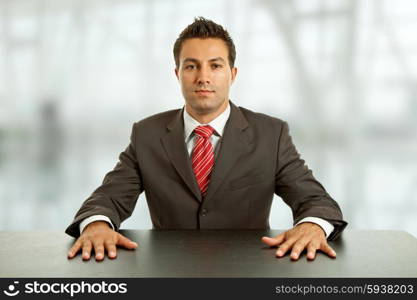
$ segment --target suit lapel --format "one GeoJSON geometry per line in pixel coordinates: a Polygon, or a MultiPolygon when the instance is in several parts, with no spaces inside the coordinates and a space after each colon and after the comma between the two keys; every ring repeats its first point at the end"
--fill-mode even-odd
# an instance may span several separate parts
{"type": "Polygon", "coordinates": [[[212,196],[213,196],[225,179],[232,168],[239,160],[242,154],[247,153],[252,147],[251,131],[246,127],[250,126],[239,108],[237,107],[230,101],[231,108],[231,112],[222,137],[219,151],[210,179],[210,181],[206,196],[204,201],[209,201],[212,196]]]}
{"type": "MultiPolygon", "coordinates": [[[[229,119],[227,122],[221,141],[219,152],[211,175],[210,182],[205,199],[206,202],[213,196],[225,179],[232,168],[239,160],[241,155],[250,151],[253,145],[248,123],[241,111],[230,100],[231,111],[229,119]]],[[[183,117],[183,109],[179,110],[174,119],[167,124],[168,133],[161,139],[162,144],[171,162],[187,186],[199,201],[203,200],[196,180],[194,174],[191,163],[185,143],[183,117]]]]}
{"type": "Polygon", "coordinates": [[[195,178],[191,163],[185,143],[184,131],[183,116],[183,108],[178,112],[176,116],[171,122],[167,124],[168,133],[164,137],[160,138],[164,148],[171,162],[174,166],[177,171],[180,175],[182,179],[193,193],[200,203],[202,200],[201,194],[195,178]]]}

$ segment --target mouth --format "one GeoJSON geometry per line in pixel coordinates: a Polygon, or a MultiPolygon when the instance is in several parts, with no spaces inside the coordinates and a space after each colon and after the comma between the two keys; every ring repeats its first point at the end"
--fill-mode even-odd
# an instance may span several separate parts
{"type": "Polygon", "coordinates": [[[195,90],[195,93],[199,94],[197,95],[205,96],[215,93],[213,92],[215,91],[202,89],[200,90],[195,90]]]}

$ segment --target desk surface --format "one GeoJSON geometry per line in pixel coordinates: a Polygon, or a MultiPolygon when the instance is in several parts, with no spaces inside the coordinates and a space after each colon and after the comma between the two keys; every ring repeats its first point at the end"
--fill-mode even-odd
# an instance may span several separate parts
{"type": "Polygon", "coordinates": [[[263,235],[273,236],[279,234],[280,230],[235,230],[231,231],[215,230],[171,230],[167,231],[151,230],[124,230],[120,232],[140,244],[136,250],[118,249],[118,258],[114,260],[106,258],[101,263],[94,260],[83,261],[80,254],[71,260],[67,260],[67,253],[74,239],[61,232],[22,232],[0,231],[0,277],[214,277],[387,277],[417,277],[417,239],[404,231],[370,231],[346,230],[338,240],[330,243],[337,253],[337,259],[332,259],[319,252],[314,261],[308,261],[304,253],[298,261],[292,261],[288,255],[282,258],[275,258],[276,249],[265,246],[260,240],[263,235]]]}

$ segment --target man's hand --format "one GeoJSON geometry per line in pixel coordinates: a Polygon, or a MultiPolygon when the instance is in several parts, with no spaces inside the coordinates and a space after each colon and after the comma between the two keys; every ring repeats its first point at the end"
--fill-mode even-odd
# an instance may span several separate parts
{"type": "Polygon", "coordinates": [[[292,249],[291,254],[291,258],[297,261],[302,251],[307,248],[307,259],[313,260],[315,257],[317,249],[322,251],[331,257],[336,258],[336,252],[329,246],[323,229],[316,223],[304,222],[285,232],[280,234],[274,238],[266,237],[267,236],[262,237],[262,241],[269,246],[279,246],[275,256],[279,257],[283,257],[288,250],[292,249]]]}
{"type": "Polygon", "coordinates": [[[96,261],[100,261],[104,259],[104,251],[106,250],[109,258],[116,258],[117,255],[116,246],[120,246],[129,249],[135,249],[138,245],[132,241],[112,229],[106,221],[95,221],[86,226],[81,235],[74,244],[68,253],[68,258],[73,258],[82,248],[82,258],[85,260],[89,260],[92,249],[94,248],[96,261]]]}

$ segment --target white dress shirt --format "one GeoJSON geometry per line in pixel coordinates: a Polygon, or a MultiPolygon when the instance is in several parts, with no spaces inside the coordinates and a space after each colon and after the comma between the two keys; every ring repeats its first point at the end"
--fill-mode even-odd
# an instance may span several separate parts
{"type": "MultiPolygon", "coordinates": [[[[228,105],[224,112],[223,112],[213,120],[207,124],[201,124],[196,120],[184,109],[183,119],[184,121],[184,134],[186,146],[190,157],[194,146],[194,129],[198,126],[205,125],[209,125],[215,130],[213,134],[210,138],[210,142],[211,142],[215,151],[219,141],[223,134],[226,123],[230,115],[230,103],[228,105]]],[[[324,231],[326,235],[326,239],[334,229],[334,226],[326,220],[316,217],[306,217],[299,221],[295,226],[301,223],[307,222],[311,222],[316,224],[320,226],[324,231]]],[[[114,230],[114,226],[111,221],[107,216],[101,215],[93,215],[83,220],[80,224],[80,233],[82,233],[85,227],[89,224],[95,221],[107,221],[114,230]]]]}

